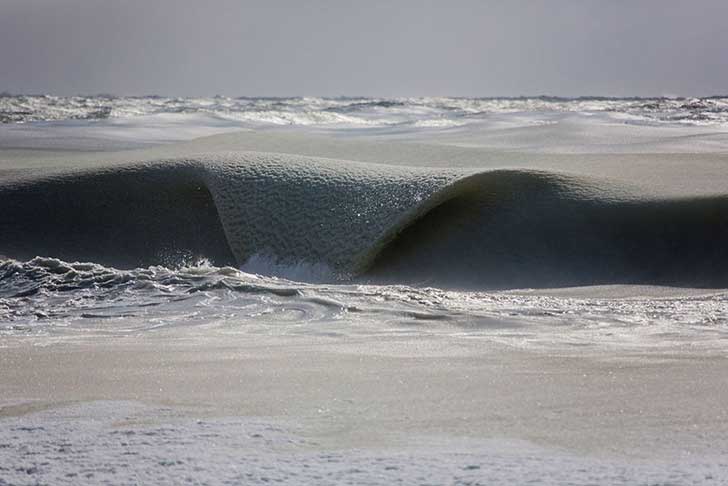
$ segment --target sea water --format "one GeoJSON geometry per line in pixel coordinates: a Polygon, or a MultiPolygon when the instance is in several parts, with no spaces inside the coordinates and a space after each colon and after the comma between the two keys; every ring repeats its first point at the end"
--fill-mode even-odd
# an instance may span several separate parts
{"type": "Polygon", "coordinates": [[[722,154],[728,152],[728,101],[722,97],[633,99],[597,98],[201,98],[72,96],[0,96],[3,207],[0,273],[0,334],[39,339],[75,339],[81,336],[157,332],[180,326],[240,332],[355,334],[422,333],[464,334],[521,346],[661,346],[673,343],[722,348],[728,328],[728,257],[725,250],[727,197],[722,154]],[[187,143],[196,137],[231,132],[230,138],[187,143]],[[241,129],[250,135],[230,142],[241,129]]]}

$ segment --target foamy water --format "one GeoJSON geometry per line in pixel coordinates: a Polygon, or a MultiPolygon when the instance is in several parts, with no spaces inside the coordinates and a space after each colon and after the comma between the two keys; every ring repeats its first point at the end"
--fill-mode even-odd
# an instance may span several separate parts
{"type": "Polygon", "coordinates": [[[411,484],[530,484],[534,485],[589,484],[629,485],[640,484],[719,484],[727,479],[719,454],[697,458],[686,456],[677,460],[630,462],[620,458],[598,459],[518,440],[487,440],[417,437],[417,446],[379,449],[321,450],[310,440],[297,434],[290,424],[250,417],[194,418],[181,416],[172,409],[125,401],[97,401],[82,405],[76,404],[19,418],[4,419],[0,435],[0,443],[12,442],[16,449],[0,448],[0,459],[7,459],[0,468],[3,478],[14,484],[30,484],[37,480],[53,483],[134,483],[177,484],[197,477],[206,482],[261,484],[389,484],[400,482],[411,484]],[[49,457],[56,460],[39,461],[38,457],[49,457]]]}
{"type": "MultiPolygon", "coordinates": [[[[191,339],[206,335],[264,334],[271,335],[349,337],[440,335],[444,337],[474,338],[529,349],[567,349],[575,347],[659,348],[687,344],[705,349],[723,349],[728,343],[728,294],[723,291],[692,291],[655,287],[618,286],[592,289],[591,296],[588,288],[546,292],[530,291],[466,292],[424,287],[329,283],[304,283],[278,277],[248,273],[231,268],[219,268],[203,263],[174,270],[162,266],[124,271],[93,264],[68,263],[55,259],[37,258],[28,262],[0,261],[0,336],[7,338],[30,338],[39,342],[73,342],[110,337],[145,335],[162,339],[191,339]]],[[[272,269],[303,279],[323,279],[317,268],[312,275],[300,266],[288,269],[272,269]]]]}
{"type": "Polygon", "coordinates": [[[0,122],[9,123],[74,119],[93,120],[123,118],[163,114],[206,114],[253,126],[280,125],[339,128],[394,128],[398,127],[433,128],[455,127],[478,123],[502,115],[528,115],[527,124],[548,122],[554,115],[570,113],[586,116],[606,114],[615,120],[638,124],[726,126],[728,122],[728,98],[719,96],[702,98],[607,98],[599,97],[561,98],[548,96],[512,98],[459,98],[437,97],[415,98],[358,98],[354,97],[328,98],[307,97],[303,98],[235,98],[220,96],[205,98],[187,98],[156,96],[120,97],[107,95],[62,97],[45,95],[9,95],[0,96],[0,122]]]}

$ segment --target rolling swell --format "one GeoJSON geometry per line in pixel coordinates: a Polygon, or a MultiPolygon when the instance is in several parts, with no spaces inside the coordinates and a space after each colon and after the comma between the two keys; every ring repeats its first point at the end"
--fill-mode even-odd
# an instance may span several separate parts
{"type": "Polygon", "coordinates": [[[28,181],[0,188],[2,213],[0,217],[0,253],[26,261],[37,255],[54,257],[70,261],[92,262],[124,268],[133,268],[159,264],[172,265],[188,263],[192,260],[206,258],[218,266],[236,262],[229,248],[211,195],[195,172],[184,166],[169,167],[153,166],[124,169],[72,172],[56,177],[28,181]]]}
{"type": "Polygon", "coordinates": [[[0,253],[24,261],[38,255],[130,268],[159,264],[174,266],[205,258],[215,265],[244,264],[252,257],[264,256],[284,266],[305,263],[330,267],[333,279],[354,279],[380,283],[411,283],[464,288],[544,287],[620,283],[712,287],[728,287],[728,196],[676,199],[642,198],[599,181],[553,173],[519,170],[466,171],[397,167],[275,154],[239,152],[92,169],[60,171],[52,176],[16,178],[0,183],[0,253]]]}
{"type": "Polygon", "coordinates": [[[513,173],[499,177],[497,188],[489,192],[477,187],[459,192],[402,230],[377,256],[366,274],[375,282],[399,282],[463,288],[501,288],[554,287],[609,284],[644,284],[715,288],[725,288],[728,284],[728,197],[651,200],[618,200],[574,197],[544,180],[533,179],[522,174],[513,173]]]}

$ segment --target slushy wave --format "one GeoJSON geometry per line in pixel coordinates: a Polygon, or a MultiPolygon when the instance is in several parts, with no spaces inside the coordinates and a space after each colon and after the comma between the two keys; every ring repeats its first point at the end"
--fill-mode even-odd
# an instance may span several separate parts
{"type": "Polygon", "coordinates": [[[229,265],[296,279],[430,285],[452,288],[488,289],[608,284],[647,284],[721,288],[728,287],[728,195],[673,198],[649,198],[611,182],[551,171],[515,169],[445,169],[392,166],[289,155],[252,152],[229,152],[92,169],[61,170],[38,177],[30,173],[0,185],[0,252],[23,261],[41,254],[69,261],[90,261],[122,268],[185,264],[204,259],[218,266],[229,265]]]}

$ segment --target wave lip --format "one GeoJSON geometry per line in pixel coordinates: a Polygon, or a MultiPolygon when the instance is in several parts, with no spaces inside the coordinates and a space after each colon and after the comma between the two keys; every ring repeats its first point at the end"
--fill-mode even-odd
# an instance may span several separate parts
{"type": "Polygon", "coordinates": [[[26,260],[41,255],[132,268],[158,264],[177,265],[204,258],[216,265],[237,265],[255,272],[282,273],[304,279],[407,283],[470,288],[507,288],[615,284],[661,284],[697,287],[728,287],[728,196],[646,198],[614,183],[551,171],[516,169],[443,169],[394,166],[259,152],[231,152],[197,155],[125,165],[30,174],[0,181],[0,253],[26,260]]]}

